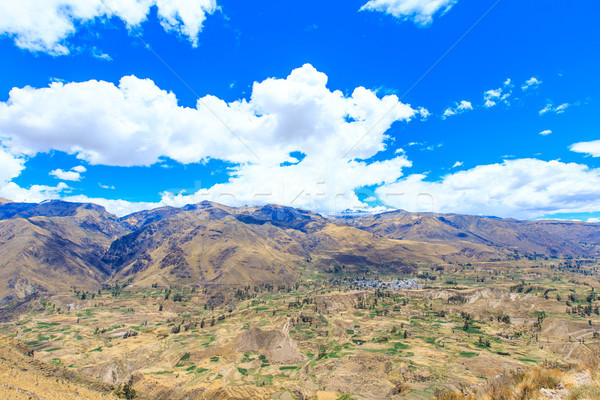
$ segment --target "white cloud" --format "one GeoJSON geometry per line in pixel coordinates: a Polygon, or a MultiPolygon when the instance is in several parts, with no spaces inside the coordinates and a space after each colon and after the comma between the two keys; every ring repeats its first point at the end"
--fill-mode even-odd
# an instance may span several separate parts
{"type": "Polygon", "coordinates": [[[328,160],[308,157],[297,165],[278,168],[266,165],[248,165],[236,168],[235,175],[227,183],[215,185],[208,189],[203,189],[191,195],[164,193],[161,201],[161,205],[178,206],[208,200],[238,206],[249,204],[259,204],[274,203],[315,210],[327,213],[335,213],[342,210],[364,208],[365,204],[359,201],[353,190],[365,186],[392,183],[402,175],[402,169],[412,165],[403,155],[389,160],[368,164],[364,162],[336,159],[328,160]]]}
{"type": "Polygon", "coordinates": [[[503,84],[501,88],[489,90],[484,93],[484,107],[489,108],[493,107],[500,103],[509,104],[508,100],[512,94],[512,88],[515,86],[511,83],[511,79],[507,79],[503,84]]]}
{"type": "Polygon", "coordinates": [[[98,182],[99,187],[103,189],[114,190],[115,190],[115,187],[112,185],[106,185],[99,183],[98,182]]]}
{"type": "Polygon", "coordinates": [[[353,147],[350,157],[365,159],[384,149],[385,133],[394,121],[411,119],[418,112],[399,101],[395,94],[378,98],[374,92],[359,86],[348,98],[339,91],[326,89],[327,77],[308,64],[295,70],[285,79],[270,79],[254,84],[250,101],[243,100],[227,103],[213,96],[207,96],[199,100],[196,108],[179,107],[174,94],[161,90],[150,80],[130,76],[122,78],[118,87],[109,82],[95,81],[64,84],[56,81],[46,88],[37,89],[29,87],[11,90],[8,101],[0,103],[0,136],[7,138],[4,142],[12,151],[31,155],[53,149],[73,154],[91,164],[126,166],[155,164],[164,156],[183,163],[193,163],[215,158],[237,163],[286,161],[291,151],[301,151],[306,154],[329,153],[332,158],[340,158],[353,147]]]}
{"type": "Polygon", "coordinates": [[[484,93],[484,99],[485,101],[484,106],[488,108],[495,106],[497,104],[496,101],[497,100],[501,97],[501,89],[496,89],[498,90],[490,90],[484,93]]]}
{"type": "Polygon", "coordinates": [[[52,171],[49,174],[61,180],[74,181],[79,181],[81,178],[81,174],[75,171],[65,171],[61,169],[57,169],[52,171]]]}
{"type": "Polygon", "coordinates": [[[432,151],[442,147],[443,145],[443,143],[439,143],[434,145],[429,145],[425,147],[424,147],[420,150],[432,151]]]}
{"type": "Polygon", "coordinates": [[[548,103],[545,107],[545,108],[539,111],[539,114],[542,115],[551,112],[551,113],[560,114],[564,113],[569,106],[570,108],[570,103],[564,103],[560,105],[555,107],[550,103],[548,103]]]}
{"type": "Polygon", "coordinates": [[[421,116],[421,120],[424,121],[428,119],[431,115],[431,114],[426,108],[422,107],[421,107],[417,109],[417,113],[421,116]]]}
{"type": "Polygon", "coordinates": [[[445,110],[442,116],[443,120],[451,116],[457,115],[473,109],[472,103],[465,100],[463,100],[459,103],[455,103],[455,107],[450,107],[445,110]]]}
{"type": "Polygon", "coordinates": [[[75,196],[66,196],[61,197],[63,200],[75,202],[91,202],[105,207],[107,211],[118,216],[124,216],[132,213],[155,208],[165,205],[163,202],[130,202],[125,200],[88,197],[84,195],[77,195],[75,196]]]}
{"type": "Polygon", "coordinates": [[[61,180],[74,181],[79,181],[81,178],[81,173],[88,171],[85,167],[80,165],[73,168],[69,171],[65,171],[61,169],[57,169],[50,172],[49,174],[61,180]]]}
{"type": "Polygon", "coordinates": [[[551,104],[547,104],[543,109],[539,111],[539,114],[542,115],[548,112],[552,111],[553,108],[551,104]]]}
{"type": "Polygon", "coordinates": [[[112,61],[113,59],[109,54],[105,53],[94,47],[91,51],[91,55],[96,58],[101,60],[108,61],[112,61]]]}
{"type": "Polygon", "coordinates": [[[449,11],[459,0],[369,0],[360,10],[365,10],[383,12],[393,16],[402,20],[411,20],[416,24],[423,27],[428,26],[433,22],[433,16],[438,13],[442,15],[449,11]]]}
{"type": "Polygon", "coordinates": [[[138,27],[145,21],[152,7],[156,7],[158,16],[164,29],[186,37],[195,47],[206,15],[214,13],[217,8],[216,0],[191,0],[187,1],[177,0],[22,0],[18,1],[0,1],[0,35],[7,35],[13,38],[18,47],[32,51],[47,52],[54,55],[69,54],[68,39],[74,35],[78,29],[87,25],[105,21],[114,17],[120,19],[130,29],[138,27]]]}
{"type": "Polygon", "coordinates": [[[10,182],[5,185],[0,187],[0,196],[17,202],[40,202],[49,199],[55,199],[60,198],[63,193],[69,190],[69,186],[63,182],[59,182],[57,186],[33,185],[27,189],[19,186],[13,182],[10,182]]]}
{"type": "Polygon", "coordinates": [[[534,77],[533,77],[526,81],[525,81],[521,87],[522,90],[525,91],[531,88],[532,89],[538,88],[542,83],[543,82],[534,77]]]}
{"type": "Polygon", "coordinates": [[[69,187],[63,182],[59,182],[57,186],[33,185],[28,188],[23,188],[19,186],[11,180],[19,176],[25,168],[25,163],[26,159],[9,153],[4,148],[0,147],[0,197],[12,200],[18,202],[40,202],[44,200],[55,198],[59,198],[62,193],[68,191],[69,187]]]}
{"type": "Polygon", "coordinates": [[[592,223],[600,223],[600,218],[590,218],[585,222],[592,223]]]}
{"type": "Polygon", "coordinates": [[[0,186],[19,176],[24,169],[25,160],[22,158],[9,153],[6,149],[0,146],[0,186]]]}
{"type": "Polygon", "coordinates": [[[570,150],[574,152],[587,154],[593,157],[600,157],[600,140],[595,140],[593,141],[583,142],[579,142],[574,144],[570,146],[570,150]]]}
{"type": "Polygon", "coordinates": [[[453,166],[452,167],[452,168],[456,168],[462,166],[463,164],[464,163],[460,161],[456,161],[458,162],[455,162],[453,166]]]}
{"type": "Polygon", "coordinates": [[[483,165],[467,170],[448,175],[440,181],[428,182],[425,175],[411,175],[394,183],[382,186],[376,190],[376,195],[383,204],[412,211],[450,212],[477,215],[490,215],[530,219],[555,213],[591,212],[600,210],[600,169],[591,169],[585,165],[555,161],[543,161],[535,159],[516,159],[497,164],[483,165]]]}
{"type": "Polygon", "coordinates": [[[543,136],[546,136],[552,134],[552,131],[550,130],[543,130],[545,131],[541,131],[539,134],[543,136]]]}
{"type": "MultiPolygon", "coordinates": [[[[388,160],[370,163],[358,161],[368,159],[386,148],[386,132],[395,121],[406,121],[423,113],[399,101],[396,95],[379,97],[372,91],[359,87],[349,95],[327,89],[327,76],[308,65],[295,70],[285,79],[271,78],[254,85],[250,101],[243,100],[227,103],[213,96],[207,96],[199,100],[197,108],[179,107],[174,94],[161,90],[151,81],[130,76],[122,78],[118,87],[110,83],[94,81],[64,84],[56,82],[41,90],[29,87],[11,90],[8,101],[0,104],[0,137],[13,154],[33,155],[54,150],[68,152],[93,165],[148,166],[168,157],[184,164],[201,162],[213,158],[237,164],[232,170],[229,182],[204,189],[193,195],[164,193],[162,205],[182,205],[207,199],[234,205],[253,203],[277,203],[328,211],[364,206],[354,193],[354,189],[364,186],[393,182],[402,176],[402,168],[412,165],[403,154],[397,155],[388,160]],[[279,166],[286,161],[297,161],[289,153],[301,151],[307,156],[297,165],[279,166]]],[[[118,209],[125,209],[124,203],[118,203],[118,209]]]]}

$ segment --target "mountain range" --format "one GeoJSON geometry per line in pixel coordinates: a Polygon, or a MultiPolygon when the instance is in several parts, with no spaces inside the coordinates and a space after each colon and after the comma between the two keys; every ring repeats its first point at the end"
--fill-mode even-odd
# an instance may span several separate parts
{"type": "Polygon", "coordinates": [[[48,201],[41,203],[18,203],[2,200],[0,204],[0,297],[3,303],[37,294],[61,292],[74,289],[92,291],[104,284],[126,281],[133,285],[149,286],[153,284],[202,286],[290,283],[300,279],[304,266],[310,264],[324,273],[346,272],[359,274],[371,271],[386,273],[409,273],[418,265],[514,260],[524,257],[591,258],[600,256],[600,224],[564,221],[529,221],[449,214],[413,213],[400,210],[381,213],[327,217],[313,212],[276,205],[235,208],[207,201],[178,208],[164,207],[135,213],[119,218],[95,204],[48,201]]]}

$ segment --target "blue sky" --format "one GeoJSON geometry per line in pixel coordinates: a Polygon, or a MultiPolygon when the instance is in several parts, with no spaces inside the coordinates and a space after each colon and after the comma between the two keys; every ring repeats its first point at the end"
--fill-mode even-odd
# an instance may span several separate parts
{"type": "Polygon", "coordinates": [[[207,199],[234,205],[279,203],[333,213],[346,209],[404,208],[413,211],[453,212],[533,219],[549,217],[594,220],[600,217],[600,119],[599,107],[600,34],[595,26],[600,4],[594,0],[583,0],[570,7],[562,1],[538,2],[471,0],[387,0],[331,2],[244,2],[199,0],[182,10],[168,0],[151,7],[132,0],[133,8],[96,0],[61,0],[59,9],[40,0],[38,5],[0,5],[0,140],[0,196],[19,201],[38,201],[48,198],[94,201],[119,214],[160,205],[181,205],[207,199]]]}

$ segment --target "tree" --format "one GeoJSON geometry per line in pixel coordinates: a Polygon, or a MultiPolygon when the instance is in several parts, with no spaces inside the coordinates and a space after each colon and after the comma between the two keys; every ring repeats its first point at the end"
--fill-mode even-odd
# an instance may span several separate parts
{"type": "Polygon", "coordinates": [[[118,389],[116,393],[119,397],[124,398],[130,400],[130,399],[134,399],[136,397],[136,393],[132,386],[133,386],[133,376],[131,376],[129,380],[123,386],[123,387],[118,389]]]}
{"type": "Polygon", "coordinates": [[[484,337],[480,336],[478,341],[479,342],[475,344],[480,347],[488,347],[488,349],[491,345],[491,343],[489,339],[484,339],[482,338],[484,337]]]}
{"type": "Polygon", "coordinates": [[[324,345],[320,345],[319,348],[319,353],[317,357],[317,360],[319,360],[326,356],[326,347],[324,345]]]}

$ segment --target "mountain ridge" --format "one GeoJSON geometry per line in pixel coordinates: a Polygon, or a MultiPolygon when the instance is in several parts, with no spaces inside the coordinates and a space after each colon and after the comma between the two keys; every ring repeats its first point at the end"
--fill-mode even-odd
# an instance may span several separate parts
{"type": "Polygon", "coordinates": [[[297,281],[304,266],[310,265],[325,274],[334,274],[341,270],[351,273],[409,273],[417,264],[440,264],[511,260],[540,257],[563,258],[600,257],[600,224],[559,221],[525,221],[454,214],[413,213],[397,210],[374,214],[362,214],[353,218],[327,217],[311,211],[276,205],[233,207],[206,201],[181,207],[162,207],[130,214],[119,218],[94,203],[75,203],[55,200],[41,203],[0,203],[0,276],[7,284],[0,292],[0,298],[8,300],[46,292],[66,291],[73,287],[90,291],[103,285],[125,280],[134,285],[156,284],[202,286],[215,285],[280,284],[297,281]]]}

